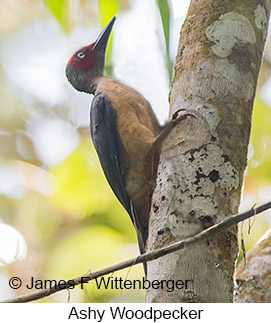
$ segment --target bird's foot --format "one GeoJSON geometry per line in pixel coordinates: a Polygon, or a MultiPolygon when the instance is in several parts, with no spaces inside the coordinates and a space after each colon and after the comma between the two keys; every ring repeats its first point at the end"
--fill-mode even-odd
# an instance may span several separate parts
{"type": "Polygon", "coordinates": [[[168,123],[168,124],[173,123],[174,125],[174,126],[181,121],[186,119],[189,116],[193,117],[197,119],[196,115],[192,113],[187,111],[187,109],[181,109],[177,110],[172,116],[172,118],[168,123]],[[183,113],[180,113],[181,112],[183,113]]]}
{"type": "Polygon", "coordinates": [[[159,149],[161,146],[166,137],[167,137],[173,128],[180,122],[184,120],[188,117],[192,117],[197,119],[196,115],[190,112],[189,112],[185,109],[179,109],[172,115],[172,119],[169,121],[167,123],[162,130],[155,140],[153,144],[153,148],[159,149]]]}

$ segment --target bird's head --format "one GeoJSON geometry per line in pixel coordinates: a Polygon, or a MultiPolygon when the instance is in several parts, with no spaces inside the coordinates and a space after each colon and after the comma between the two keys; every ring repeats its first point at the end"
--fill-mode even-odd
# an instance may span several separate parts
{"type": "Polygon", "coordinates": [[[109,36],[111,32],[114,23],[117,17],[114,15],[99,35],[96,41],[87,46],[81,48],[74,53],[69,60],[66,67],[66,75],[69,81],[76,90],[85,92],[90,93],[94,93],[99,79],[103,74],[104,63],[105,57],[105,52],[109,36]]]}

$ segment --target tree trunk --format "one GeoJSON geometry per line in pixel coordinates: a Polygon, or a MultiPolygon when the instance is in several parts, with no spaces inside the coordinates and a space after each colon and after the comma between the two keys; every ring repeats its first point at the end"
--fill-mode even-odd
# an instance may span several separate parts
{"type": "Polygon", "coordinates": [[[262,302],[269,303],[271,302],[271,288],[270,284],[271,280],[271,229],[269,229],[265,235],[258,242],[248,253],[246,257],[246,264],[243,260],[238,267],[236,273],[236,281],[237,283],[236,294],[234,298],[234,302],[254,302],[258,303],[262,302]]]}
{"type": "MultiPolygon", "coordinates": [[[[269,12],[266,1],[260,0],[243,1],[221,0],[192,0],[181,33],[170,97],[171,115],[184,108],[187,114],[186,119],[176,126],[164,142],[159,165],[156,186],[153,196],[148,247],[151,250],[190,236],[238,211],[243,175],[247,162],[247,149],[250,135],[252,108],[267,30],[269,12]]],[[[168,292],[164,289],[150,289],[147,293],[147,302],[232,302],[234,285],[233,276],[238,249],[237,236],[236,226],[203,242],[148,263],[148,280],[188,280],[187,288],[177,289],[173,292],[168,292]]]]}

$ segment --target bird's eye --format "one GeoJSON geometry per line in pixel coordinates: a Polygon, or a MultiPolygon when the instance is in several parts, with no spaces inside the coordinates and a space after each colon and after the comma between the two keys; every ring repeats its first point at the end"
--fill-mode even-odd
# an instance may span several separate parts
{"type": "Polygon", "coordinates": [[[85,57],[85,53],[81,51],[82,52],[78,52],[77,55],[77,57],[81,59],[85,57]]]}

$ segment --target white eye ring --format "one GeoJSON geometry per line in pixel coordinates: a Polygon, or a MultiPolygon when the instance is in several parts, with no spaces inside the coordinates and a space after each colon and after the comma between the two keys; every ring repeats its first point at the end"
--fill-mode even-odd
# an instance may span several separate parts
{"type": "Polygon", "coordinates": [[[81,59],[85,57],[85,53],[81,51],[82,52],[78,52],[77,55],[77,57],[81,59]]]}

